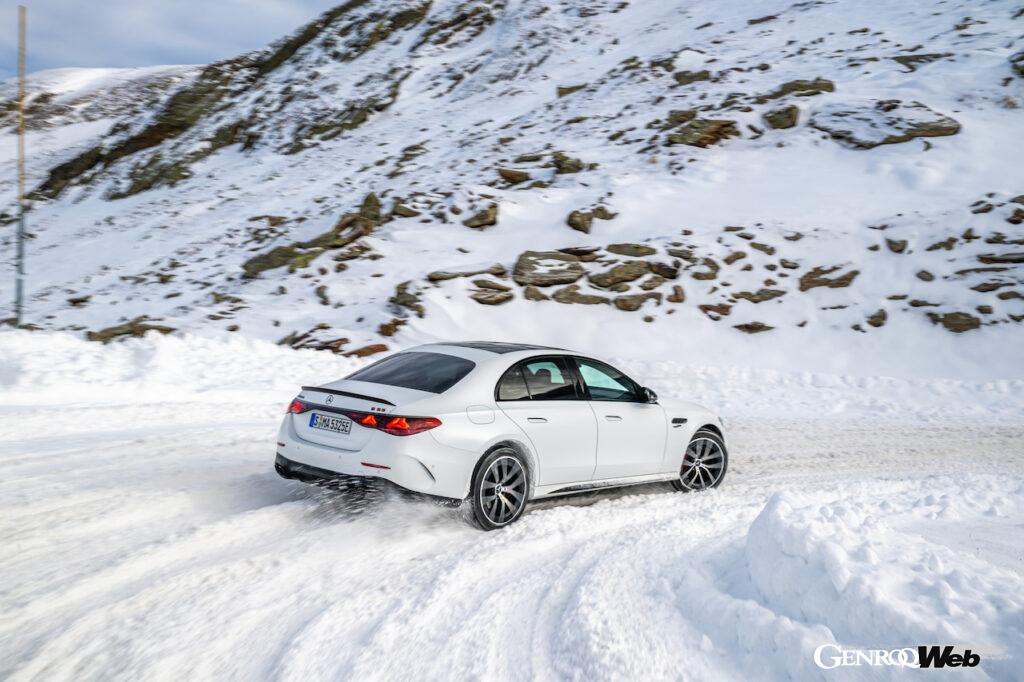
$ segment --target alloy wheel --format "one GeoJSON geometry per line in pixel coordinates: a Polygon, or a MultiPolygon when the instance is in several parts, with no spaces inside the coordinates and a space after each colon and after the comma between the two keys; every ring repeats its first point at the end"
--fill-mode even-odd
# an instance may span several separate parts
{"type": "Polygon", "coordinates": [[[514,519],[525,503],[527,487],[526,474],[520,462],[511,456],[503,456],[493,461],[485,472],[481,482],[480,497],[482,512],[493,525],[502,525],[514,519]]]}
{"type": "Polygon", "coordinates": [[[691,441],[684,455],[680,475],[680,482],[685,489],[694,491],[707,489],[715,486],[723,475],[726,461],[721,445],[714,439],[707,437],[699,437],[691,441]]]}

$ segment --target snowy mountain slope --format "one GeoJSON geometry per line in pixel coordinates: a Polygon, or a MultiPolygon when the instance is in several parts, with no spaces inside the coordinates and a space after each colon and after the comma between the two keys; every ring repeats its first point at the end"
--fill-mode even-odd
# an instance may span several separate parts
{"type": "Polygon", "coordinates": [[[537,504],[511,528],[485,535],[462,523],[458,512],[375,487],[320,490],[277,478],[268,451],[281,411],[301,381],[334,376],[366,361],[286,348],[245,338],[153,337],[106,347],[66,335],[18,332],[0,335],[0,548],[0,676],[13,680],[410,678],[787,680],[807,679],[905,679],[906,669],[818,669],[812,655],[823,643],[863,649],[945,643],[971,647],[983,657],[971,679],[1019,679],[1024,587],[1024,453],[1019,436],[1024,389],[1020,382],[984,383],[884,380],[788,373],[750,375],[640,361],[632,368],[667,394],[701,393],[724,412],[732,454],[727,485],[709,493],[683,496],[659,485],[537,504]]]}
{"type": "MultiPolygon", "coordinates": [[[[208,67],[140,73],[137,80],[182,79],[150,106],[151,88],[91,89],[89,97],[127,100],[99,121],[44,115],[32,135],[31,322],[43,327],[90,332],[134,321],[105,335],[159,328],[246,336],[358,354],[476,330],[488,336],[555,342],[606,352],[639,338],[654,356],[726,364],[764,355],[763,367],[791,368],[793,347],[818,371],[1020,378],[1024,295],[1020,158],[1024,75],[1014,68],[1023,19],[1015,3],[755,2],[576,3],[466,2],[409,3],[353,0],[264,50],[208,67]]],[[[60,97],[76,91],[65,75],[60,97]]],[[[14,185],[6,180],[0,190],[10,200],[14,185]]]]}

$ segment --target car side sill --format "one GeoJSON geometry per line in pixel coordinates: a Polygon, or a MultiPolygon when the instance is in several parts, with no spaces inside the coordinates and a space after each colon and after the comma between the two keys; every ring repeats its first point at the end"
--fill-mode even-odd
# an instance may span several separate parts
{"type": "Polygon", "coordinates": [[[592,481],[560,487],[546,492],[539,492],[535,495],[537,499],[592,491],[597,490],[658,482],[664,482],[674,480],[677,476],[673,474],[661,473],[657,474],[592,481]]]}

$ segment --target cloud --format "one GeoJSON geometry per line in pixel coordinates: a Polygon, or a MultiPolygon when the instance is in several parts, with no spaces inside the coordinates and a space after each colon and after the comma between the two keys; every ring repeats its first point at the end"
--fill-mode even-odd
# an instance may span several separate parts
{"type": "MultiPolygon", "coordinates": [[[[290,33],[341,0],[92,0],[21,0],[28,8],[28,72],[59,67],[114,67],[174,64],[206,63],[256,49],[290,33]]],[[[7,0],[0,4],[0,78],[9,78],[17,73],[17,1],[7,0]]]]}

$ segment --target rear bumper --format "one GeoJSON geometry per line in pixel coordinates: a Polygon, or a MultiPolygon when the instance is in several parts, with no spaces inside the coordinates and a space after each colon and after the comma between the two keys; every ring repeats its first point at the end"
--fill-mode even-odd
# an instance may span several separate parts
{"type": "Polygon", "coordinates": [[[445,498],[464,499],[468,494],[469,484],[475,460],[470,453],[440,445],[426,433],[403,437],[384,435],[385,439],[360,451],[349,451],[322,445],[300,439],[286,418],[279,431],[275,468],[282,477],[306,481],[314,481],[344,477],[381,478],[412,491],[445,498]]]}

